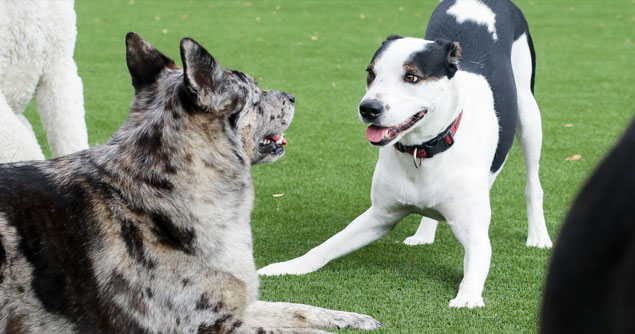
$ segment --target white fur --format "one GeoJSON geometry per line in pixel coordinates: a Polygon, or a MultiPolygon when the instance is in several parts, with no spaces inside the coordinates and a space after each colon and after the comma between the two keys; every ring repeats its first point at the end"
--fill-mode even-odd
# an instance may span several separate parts
{"type": "Polygon", "coordinates": [[[495,26],[496,20],[495,13],[485,4],[477,0],[457,0],[455,4],[448,9],[447,13],[456,17],[456,21],[460,24],[466,21],[471,21],[486,26],[488,30],[492,35],[493,40],[498,40],[498,37],[495,26]]]}
{"type": "Polygon", "coordinates": [[[1,0],[0,8],[0,162],[39,159],[45,159],[30,124],[22,114],[35,94],[38,112],[54,157],[68,154],[88,147],[87,133],[84,118],[83,89],[73,57],[76,34],[74,4],[72,0],[48,1],[23,0],[23,1],[1,0]]]}
{"type": "MultiPolygon", "coordinates": [[[[380,238],[394,227],[403,217],[414,213],[424,216],[416,234],[405,241],[409,245],[433,242],[438,219],[445,219],[464,248],[464,276],[455,299],[450,301],[450,307],[484,307],[482,292],[489,269],[491,253],[488,231],[491,215],[489,190],[498,173],[491,173],[490,169],[498,142],[498,120],[496,116],[492,91],[486,79],[479,75],[459,70],[452,79],[425,80],[414,85],[403,82],[404,63],[412,53],[424,49],[429,42],[420,39],[404,38],[393,41],[374,65],[376,77],[362,100],[376,99],[391,107],[372,123],[381,126],[395,126],[424,108],[428,110],[424,118],[403,135],[380,148],[379,159],[373,177],[371,193],[372,206],[343,230],[299,258],[267,266],[259,270],[260,275],[303,274],[317,270],[330,261],[360,248],[380,238]],[[413,156],[398,151],[391,145],[398,140],[406,145],[415,145],[431,139],[448,127],[462,110],[463,116],[454,144],[450,149],[429,159],[422,159],[420,168],[414,168],[413,156]]],[[[542,211],[542,192],[538,178],[538,162],[540,151],[540,115],[529,86],[531,75],[531,60],[526,38],[521,38],[514,45],[512,61],[517,84],[520,114],[519,139],[525,156],[528,173],[527,196],[529,220],[528,246],[551,247],[542,211]]]]}

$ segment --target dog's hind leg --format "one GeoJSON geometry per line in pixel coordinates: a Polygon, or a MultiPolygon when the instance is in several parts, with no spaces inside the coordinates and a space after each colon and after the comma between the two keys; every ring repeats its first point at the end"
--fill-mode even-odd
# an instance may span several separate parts
{"type": "MultiPolygon", "coordinates": [[[[333,310],[301,304],[257,301],[248,306],[243,316],[243,321],[246,326],[251,327],[257,327],[287,329],[316,328],[344,328],[373,329],[381,327],[381,324],[370,316],[356,313],[333,310]]],[[[295,331],[290,331],[287,333],[296,333],[295,331]]],[[[305,333],[304,330],[297,333],[305,333]]],[[[307,331],[306,333],[315,333],[307,331]]]]}
{"type": "Polygon", "coordinates": [[[427,217],[422,217],[420,224],[415,234],[409,237],[404,240],[404,244],[412,246],[417,245],[430,244],[434,242],[438,221],[427,217]]]}
{"type": "Polygon", "coordinates": [[[392,229],[397,222],[408,213],[405,211],[399,211],[379,209],[373,206],[358,217],[343,230],[336,234],[320,245],[312,249],[303,256],[284,262],[272,264],[257,271],[261,275],[274,275],[291,274],[300,275],[315,271],[322,267],[332,260],[352,252],[380,238],[392,229]]]}
{"type": "Polygon", "coordinates": [[[550,248],[552,244],[546,226],[543,209],[543,192],[539,178],[539,163],[541,151],[542,139],[541,117],[538,106],[533,94],[532,80],[534,60],[532,56],[533,45],[527,31],[512,45],[512,64],[517,90],[518,108],[519,116],[518,127],[516,135],[523,155],[526,171],[526,182],[525,195],[527,204],[528,228],[527,246],[543,248],[550,248]]]}
{"type": "Polygon", "coordinates": [[[41,160],[45,159],[34,133],[28,121],[21,115],[16,114],[6,100],[1,91],[0,94],[0,124],[2,124],[2,128],[0,128],[0,163],[27,160],[41,160]]]}
{"type": "Polygon", "coordinates": [[[83,88],[81,80],[77,73],[77,68],[72,59],[61,59],[48,70],[40,80],[36,99],[38,112],[44,128],[53,157],[63,156],[81,150],[88,149],[88,142],[86,125],[84,117],[83,94],[83,88]]]}

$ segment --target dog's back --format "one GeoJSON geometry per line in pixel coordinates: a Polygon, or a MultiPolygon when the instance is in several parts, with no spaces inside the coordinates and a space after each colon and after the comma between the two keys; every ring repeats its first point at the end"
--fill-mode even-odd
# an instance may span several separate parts
{"type": "Polygon", "coordinates": [[[445,0],[440,3],[433,13],[428,24],[425,36],[426,40],[444,39],[460,42],[463,51],[460,66],[461,70],[482,75],[486,78],[493,93],[494,99],[494,106],[499,122],[499,144],[491,168],[492,172],[498,171],[502,166],[512,145],[518,119],[517,93],[512,65],[512,55],[509,51],[515,43],[524,35],[530,51],[532,63],[531,72],[531,88],[533,92],[535,57],[533,45],[526,20],[521,10],[509,0],[445,0]]]}
{"type": "Polygon", "coordinates": [[[96,268],[91,261],[91,251],[105,243],[99,230],[99,224],[105,224],[96,211],[103,208],[97,203],[105,203],[113,193],[113,189],[98,181],[90,172],[88,155],[84,152],[58,160],[0,165],[0,273],[0,298],[5,298],[0,317],[0,327],[16,333],[55,330],[69,332],[73,326],[68,320],[81,324],[89,324],[93,328],[107,329],[106,323],[115,324],[127,329],[130,322],[115,305],[100,297],[96,279],[96,268]],[[67,178],[63,176],[56,180],[57,176],[64,173],[73,177],[67,178]]]}

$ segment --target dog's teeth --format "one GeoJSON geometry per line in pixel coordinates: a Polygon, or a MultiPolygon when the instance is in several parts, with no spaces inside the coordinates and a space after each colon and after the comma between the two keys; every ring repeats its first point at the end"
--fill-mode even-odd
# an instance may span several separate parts
{"type": "Polygon", "coordinates": [[[383,136],[388,137],[389,135],[389,130],[386,130],[385,133],[385,135],[383,136]]]}

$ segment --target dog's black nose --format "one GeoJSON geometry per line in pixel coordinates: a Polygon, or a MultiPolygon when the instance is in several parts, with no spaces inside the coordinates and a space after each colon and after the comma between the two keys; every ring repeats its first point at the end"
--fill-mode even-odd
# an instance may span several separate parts
{"type": "Polygon", "coordinates": [[[379,100],[373,99],[362,101],[362,102],[359,106],[359,111],[363,118],[370,121],[374,120],[382,113],[383,109],[383,104],[379,100]]]}
{"type": "Polygon", "coordinates": [[[291,94],[286,92],[283,92],[283,95],[292,103],[296,102],[295,101],[295,99],[294,95],[291,94]]]}

